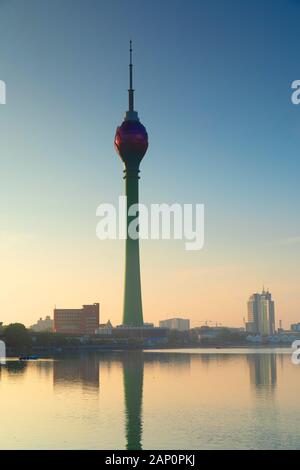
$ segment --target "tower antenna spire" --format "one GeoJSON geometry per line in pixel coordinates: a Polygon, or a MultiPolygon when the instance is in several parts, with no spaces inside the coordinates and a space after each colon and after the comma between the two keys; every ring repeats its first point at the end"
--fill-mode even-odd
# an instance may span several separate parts
{"type": "Polygon", "coordinates": [[[132,54],[132,40],[130,40],[130,55],[129,74],[129,91],[128,89],[129,95],[129,111],[132,112],[134,111],[134,99],[133,80],[133,73],[132,54]]]}

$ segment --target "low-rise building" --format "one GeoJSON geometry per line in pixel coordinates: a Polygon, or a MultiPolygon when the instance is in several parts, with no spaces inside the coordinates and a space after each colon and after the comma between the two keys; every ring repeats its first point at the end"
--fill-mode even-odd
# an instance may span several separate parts
{"type": "Polygon", "coordinates": [[[217,338],[221,335],[231,334],[232,335],[237,334],[241,334],[245,332],[245,329],[242,327],[234,327],[220,326],[210,327],[206,325],[206,326],[197,327],[192,330],[197,336],[200,341],[204,339],[213,339],[217,338]]]}
{"type": "Polygon", "coordinates": [[[43,320],[41,316],[35,325],[30,326],[30,329],[36,332],[49,332],[53,331],[54,323],[53,319],[50,318],[50,316],[46,316],[43,320]]]}
{"type": "Polygon", "coordinates": [[[282,344],[286,344],[291,345],[294,341],[299,340],[300,340],[300,331],[295,331],[283,330],[279,332],[281,333],[275,333],[277,334],[267,336],[258,334],[256,335],[248,335],[246,339],[248,341],[252,343],[259,343],[282,344]]]}
{"type": "Polygon", "coordinates": [[[108,322],[104,324],[100,324],[99,326],[100,327],[96,329],[95,334],[98,335],[111,335],[113,330],[113,327],[109,319],[108,322]]]}
{"type": "Polygon", "coordinates": [[[297,324],[292,324],[291,326],[291,330],[294,331],[298,332],[299,330],[300,332],[300,323],[295,323],[297,324]]]}
{"type": "Polygon", "coordinates": [[[167,328],[146,326],[136,327],[127,326],[119,325],[115,328],[114,328],[112,333],[115,338],[119,338],[126,339],[130,338],[137,339],[153,339],[157,338],[164,339],[167,337],[167,332],[168,332],[167,328]]]}

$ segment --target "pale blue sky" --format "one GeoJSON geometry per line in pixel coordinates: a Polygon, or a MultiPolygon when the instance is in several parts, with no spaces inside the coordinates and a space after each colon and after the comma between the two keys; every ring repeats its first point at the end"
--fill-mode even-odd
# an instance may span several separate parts
{"type": "Polygon", "coordinates": [[[247,296],[265,282],[278,300],[280,315],[290,321],[300,319],[299,278],[299,169],[300,107],[291,105],[291,81],[300,78],[300,68],[298,56],[300,2],[293,0],[193,0],[185,2],[174,0],[131,1],[71,0],[0,0],[0,78],[7,82],[7,105],[0,108],[1,155],[0,160],[2,249],[12,270],[9,280],[3,264],[1,304],[6,322],[13,316],[34,321],[40,314],[50,313],[53,305],[93,301],[102,302],[104,316],[119,321],[123,281],[123,247],[118,243],[103,246],[95,239],[96,209],[99,203],[115,201],[123,190],[122,166],[113,148],[114,133],[127,107],[128,42],[131,37],[134,43],[136,106],[149,134],[150,146],[142,165],[141,198],[142,202],[198,202],[206,205],[206,243],[204,252],[193,254],[184,252],[183,245],[147,243],[143,245],[143,272],[147,280],[148,264],[157,255],[155,269],[166,273],[159,281],[166,288],[154,292],[158,304],[149,305],[154,286],[144,284],[146,300],[144,306],[149,320],[162,318],[177,308],[196,322],[208,316],[236,324],[244,316],[247,296]],[[195,282],[195,292],[188,291],[189,301],[184,302],[184,284],[178,302],[169,293],[168,272],[173,272],[178,268],[178,284],[187,270],[208,270],[209,293],[215,287],[213,306],[195,282]],[[109,297],[101,286],[117,255],[119,260],[108,281],[117,283],[119,290],[109,297]],[[221,269],[232,288],[229,298],[222,297],[222,279],[215,275],[221,269]],[[58,270],[69,294],[57,293],[53,281],[58,270]],[[23,302],[14,299],[14,280],[23,302]],[[11,258],[5,245],[14,246],[24,242],[23,248],[11,248],[11,258]],[[23,265],[24,271],[13,274],[13,266],[23,265]],[[32,258],[36,263],[31,274],[28,264],[32,258]],[[24,276],[32,281],[25,285],[18,276],[24,276]],[[237,271],[232,278],[228,274],[234,265],[237,271]],[[94,284],[87,300],[91,278],[94,284]],[[54,263],[51,269],[46,267],[49,259],[54,263]],[[50,283],[52,287],[51,293],[44,291],[50,283]],[[48,281],[45,272],[53,272],[48,281]],[[198,297],[193,305],[190,298],[198,297]]]}

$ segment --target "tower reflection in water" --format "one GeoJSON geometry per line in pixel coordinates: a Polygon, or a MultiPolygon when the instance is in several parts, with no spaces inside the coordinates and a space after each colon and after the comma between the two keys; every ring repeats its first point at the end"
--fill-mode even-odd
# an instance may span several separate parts
{"type": "Polygon", "coordinates": [[[152,352],[145,353],[142,351],[133,351],[123,352],[120,356],[123,368],[124,394],[125,407],[126,445],[126,450],[142,450],[143,418],[143,390],[144,368],[144,364],[152,364],[158,363],[162,367],[177,367],[177,371],[179,367],[190,368],[191,355],[187,354],[158,353],[152,352]]]}
{"type": "Polygon", "coordinates": [[[133,351],[124,353],[122,358],[124,387],[125,408],[126,422],[126,450],[138,450],[142,449],[142,408],[143,386],[144,362],[143,351],[133,351]]]}

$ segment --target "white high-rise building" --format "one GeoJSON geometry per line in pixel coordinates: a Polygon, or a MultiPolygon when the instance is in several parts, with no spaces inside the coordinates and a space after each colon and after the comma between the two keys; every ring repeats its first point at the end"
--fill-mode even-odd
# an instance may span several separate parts
{"type": "Polygon", "coordinates": [[[273,335],[275,332],[275,306],[270,292],[263,289],[261,294],[256,293],[250,296],[249,300],[247,304],[248,310],[248,321],[246,324],[246,331],[250,333],[264,335],[273,335]]]}
{"type": "Polygon", "coordinates": [[[190,320],[188,319],[177,318],[174,318],[165,320],[159,322],[159,326],[162,328],[175,329],[181,331],[188,331],[190,328],[190,320]]]}

